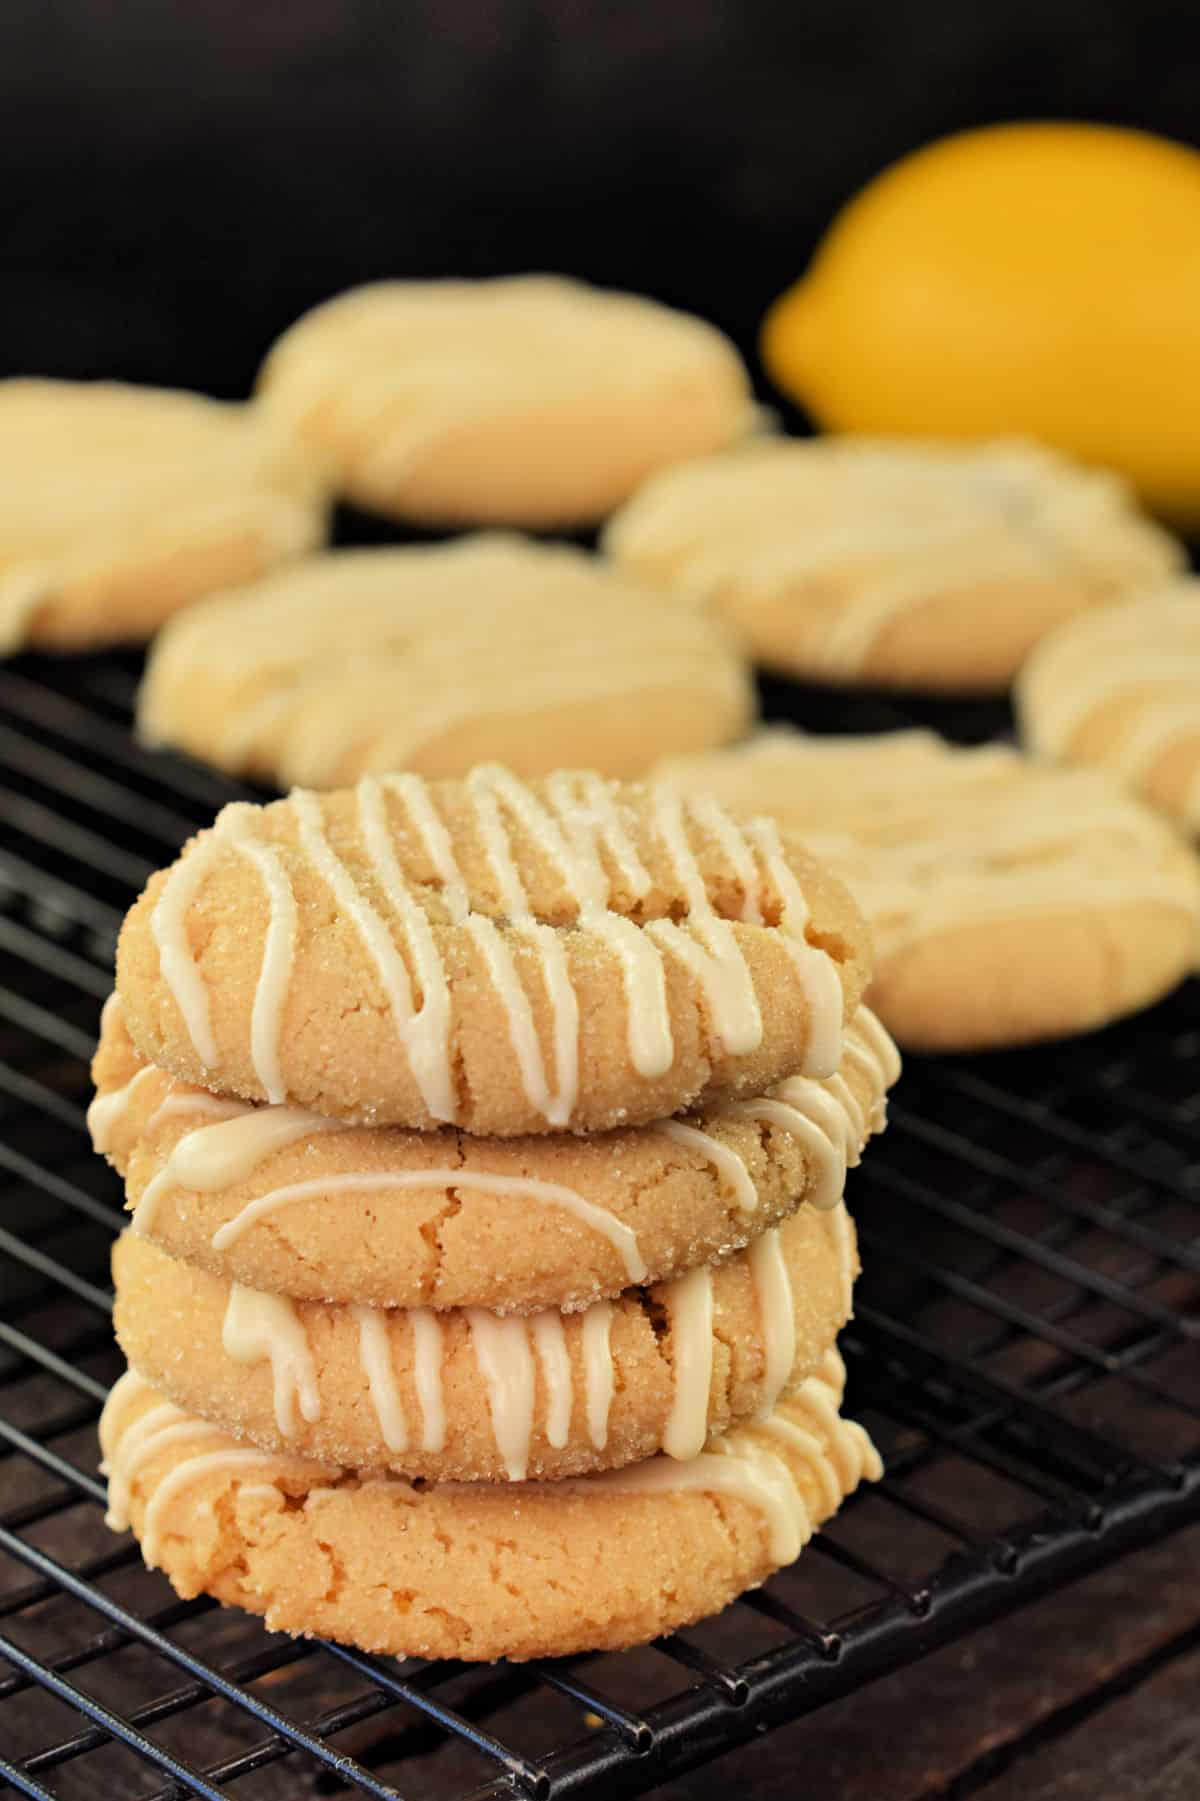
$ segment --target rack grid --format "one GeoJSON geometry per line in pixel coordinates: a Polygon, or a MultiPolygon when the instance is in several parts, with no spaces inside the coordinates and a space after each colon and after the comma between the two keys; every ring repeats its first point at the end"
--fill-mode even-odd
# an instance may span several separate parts
{"type": "MultiPolygon", "coordinates": [[[[792,1567],[711,1621],[635,1653],[486,1668],[373,1659],[317,1641],[292,1641],[205,1600],[180,1602],[103,1523],[94,1423],[119,1361],[111,1339],[107,1251],[121,1220],[119,1186],[86,1143],[87,1069],[121,915],[147,874],[239,789],[199,768],[137,747],[129,728],[137,658],[107,655],[65,662],[26,658],[0,668],[0,1521],[0,1787],[32,1797],[272,1797],[308,1791],[471,1801],[503,1796],[635,1795],[1200,1517],[1200,1085],[1200,983],[1134,1020],[1071,1044],[973,1059],[909,1060],[886,1133],[849,1186],[866,1269],[845,1343],[852,1410],[870,1426],[887,1462],[886,1480],[858,1496],[792,1567]]],[[[930,722],[969,740],[1005,727],[997,707],[907,708],[765,685],[767,711],[828,730],[930,722]]]]}

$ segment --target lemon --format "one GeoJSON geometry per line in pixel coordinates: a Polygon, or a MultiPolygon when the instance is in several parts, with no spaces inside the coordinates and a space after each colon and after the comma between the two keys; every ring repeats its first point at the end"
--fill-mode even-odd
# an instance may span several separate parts
{"type": "Polygon", "coordinates": [[[1012,434],[1034,436],[1082,459],[1124,472],[1149,505],[1182,524],[1200,524],[1200,154],[1142,132],[1077,122],[990,126],[937,141],[885,170],[845,206],[819,246],[806,277],[774,303],[762,327],[762,359],[775,382],[828,429],[975,439],[1012,434]]]}

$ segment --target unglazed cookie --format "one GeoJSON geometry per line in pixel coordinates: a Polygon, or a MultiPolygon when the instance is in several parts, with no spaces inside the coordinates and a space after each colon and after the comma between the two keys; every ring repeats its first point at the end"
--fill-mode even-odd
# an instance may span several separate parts
{"type": "Polygon", "coordinates": [[[869,1135],[884,1129],[887,1090],[900,1072],[895,1047],[873,1016],[860,1007],[847,1029],[840,1073],[823,1081],[793,1076],[762,1097],[682,1120],[588,1136],[546,1135],[522,1139],[477,1139],[458,1132],[353,1127],[281,1107],[249,1107],[179,1082],[143,1061],[128,1038],[115,1000],[107,1005],[93,1072],[99,1093],[88,1112],[94,1145],[124,1176],[135,1230],[172,1255],[229,1281],[309,1299],[405,1308],[484,1306],[500,1312],[579,1308],[633,1285],[660,1281],[740,1248],[802,1204],[833,1209],[869,1135]]]}
{"type": "Polygon", "coordinates": [[[547,275],[479,281],[383,282],[349,291],[305,315],[276,343],[261,372],[258,391],[271,415],[325,456],[341,491],[357,504],[396,518],[436,525],[505,524],[544,528],[585,525],[602,519],[652,472],[678,460],[719,450],[756,427],[756,414],[746,370],[732,344],[712,325],[645,299],[547,275]]]}
{"type": "Polygon", "coordinates": [[[669,607],[582,551],[484,533],[448,545],[332,552],[210,601],[172,623],[154,645],[139,702],[139,729],[145,742],[176,746],[237,776],[324,788],[348,784],[368,772],[404,768],[429,777],[459,776],[484,755],[530,777],[566,765],[635,776],[656,755],[706,748],[737,736],[754,715],[754,698],[746,666],[719,623],[669,607]]]}
{"type": "Polygon", "coordinates": [[[1169,535],[1139,515],[1118,478],[1083,469],[1046,450],[1018,443],[963,446],[852,438],[765,442],[661,474],[612,519],[605,536],[605,550],[628,575],[709,602],[738,628],[753,656],[770,668],[833,683],[987,692],[1005,689],[1031,647],[1059,622],[1182,567],[1182,550],[1169,535]]]}
{"type": "Polygon", "coordinates": [[[564,1315],[555,1310],[505,1318],[476,1307],[443,1312],[339,1306],[259,1292],[175,1261],[128,1230],[113,1251],[116,1335],[130,1365],[182,1407],[268,1449],[297,1452],[365,1472],[389,1468],[408,1476],[469,1481],[556,1479],[643,1460],[662,1450],[679,1459],[697,1455],[710,1436],[763,1411],[814,1370],[849,1317],[857,1262],[850,1218],[841,1203],[827,1212],[804,1207],[719,1264],[564,1315]]]}
{"type": "Polygon", "coordinates": [[[168,615],[216,589],[250,579],[313,548],[324,538],[326,505],[312,455],[290,441],[258,409],[215,402],[194,394],[119,384],[17,379],[0,382],[0,459],[5,473],[0,495],[0,652],[30,647],[72,651],[147,639],[168,615]]]}
{"type": "Polygon", "coordinates": [[[249,1100],[291,1104],[357,1123],[460,1126],[473,1135],[607,1129],[762,1090],[791,1073],[828,1077],[840,1064],[843,1017],[852,1013],[868,975],[866,930],[845,888],[769,820],[735,821],[713,802],[686,802],[667,785],[643,789],[567,772],[527,785],[499,766],[479,766],[461,782],[427,784],[411,774],[364,780],[356,789],[320,795],[302,791],[264,808],[234,803],[149,885],[124,922],[117,954],[117,986],[129,1032],[142,1055],[175,1076],[249,1100]]]}
{"type": "Polygon", "coordinates": [[[399,1477],[360,1478],[339,1468],[251,1447],[176,1407],[131,1371],[112,1391],[100,1427],[109,1480],[109,1525],[132,1526],[148,1565],[162,1569],[183,1597],[204,1593],[264,1616],[270,1629],[330,1637],[379,1653],[487,1661],[630,1647],[715,1612],[797,1556],[811,1534],[861,1482],[881,1474],[878,1456],[862,1428],[838,1416],[844,1373],[835,1354],[761,1423],[737,1429],[687,1463],[661,1457],[629,1468],[552,1484],[439,1485],[419,1490],[399,1477]]]}
{"type": "Polygon", "coordinates": [[[1042,642],[1021,671],[1015,696],[1023,741],[1032,753],[1055,761],[1101,765],[1192,835],[1200,834],[1200,581],[1184,581],[1066,624],[1042,642]]]}
{"type": "Polygon", "coordinates": [[[661,772],[692,793],[713,795],[728,805],[767,808],[847,881],[870,923],[877,953],[870,1002],[901,1044],[920,1050],[967,1050],[1025,1043],[1089,1030],[1157,1000],[1191,972],[1200,935],[1200,881],[1195,857],[1166,824],[1100,774],[1042,769],[1005,745],[956,749],[927,732],[907,732],[870,737],[817,738],[775,729],[732,751],[671,763],[661,772]]]}

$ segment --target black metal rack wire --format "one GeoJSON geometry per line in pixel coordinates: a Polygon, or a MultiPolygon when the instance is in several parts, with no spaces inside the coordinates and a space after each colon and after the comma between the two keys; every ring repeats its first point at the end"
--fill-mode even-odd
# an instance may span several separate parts
{"type": "MultiPolygon", "coordinates": [[[[103,1523],[94,1422],[119,1362],[110,1337],[107,1249],[121,1219],[118,1184],[90,1153],[83,1125],[89,1059],[120,917],[140,882],[235,790],[203,770],[139,750],[129,732],[135,660],[109,657],[54,663],[29,659],[0,668],[0,1426],[0,1786],[30,1796],[270,1797],[297,1790],[433,1797],[632,1795],[822,1703],[1200,1515],[1200,1233],[1199,983],[1148,1014],[1081,1042],[975,1060],[909,1061],[887,1135],[852,1182],[866,1269],[846,1347],[853,1407],[879,1441],[889,1472],[782,1574],[716,1619],[637,1653],[522,1666],[398,1663],[265,1633],[257,1622],[204,1601],[180,1602],[103,1523]]],[[[900,723],[896,708],[769,689],[770,709],[842,729],[900,723]]],[[[943,709],[936,723],[969,739],[1002,725],[997,709],[943,709]]]]}

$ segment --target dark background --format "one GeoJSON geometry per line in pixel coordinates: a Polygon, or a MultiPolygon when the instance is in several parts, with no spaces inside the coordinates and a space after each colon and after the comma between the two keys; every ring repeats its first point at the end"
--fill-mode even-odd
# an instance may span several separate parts
{"type": "Polygon", "coordinates": [[[122,376],[242,394],[271,338],[306,306],[363,278],[555,268],[651,293],[714,317],[748,349],[765,303],[800,272],[825,223],[854,188],[897,155],[951,129],[1017,116],[1072,116],[1147,126],[1195,143],[1200,135],[1200,15],[1192,0],[849,0],[817,6],[749,0],[308,0],[4,0],[0,8],[0,372],[122,376]]]}

